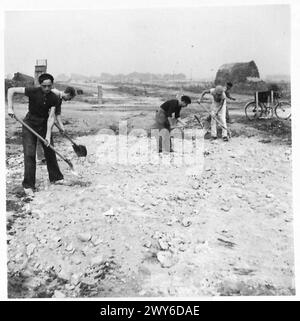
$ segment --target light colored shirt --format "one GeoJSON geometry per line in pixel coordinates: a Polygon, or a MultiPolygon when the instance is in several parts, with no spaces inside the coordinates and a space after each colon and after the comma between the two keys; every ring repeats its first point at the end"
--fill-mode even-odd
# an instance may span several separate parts
{"type": "Polygon", "coordinates": [[[59,91],[59,90],[54,88],[54,89],[51,90],[51,92],[53,92],[59,99],[59,103],[56,109],[55,114],[57,115],[61,115],[61,108],[63,93],[63,91],[59,91]]]}
{"type": "Polygon", "coordinates": [[[215,102],[220,103],[224,100],[222,99],[226,99],[226,95],[224,90],[221,96],[220,95],[216,95],[215,88],[211,88],[213,89],[210,89],[210,94],[212,95],[215,102]]]}
{"type": "Polygon", "coordinates": [[[59,91],[59,90],[55,88],[51,90],[54,94],[56,94],[58,98],[62,99],[63,93],[63,91],[59,91]]]}

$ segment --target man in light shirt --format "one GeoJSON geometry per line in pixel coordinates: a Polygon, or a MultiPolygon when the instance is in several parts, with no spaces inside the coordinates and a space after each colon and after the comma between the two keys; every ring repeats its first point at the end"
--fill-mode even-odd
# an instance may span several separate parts
{"type": "Polygon", "coordinates": [[[211,94],[213,98],[211,106],[211,135],[212,139],[217,139],[217,123],[215,119],[216,117],[222,125],[222,137],[224,141],[228,141],[227,133],[226,114],[226,97],[225,90],[223,86],[215,86],[217,87],[207,90],[203,91],[198,102],[201,103],[202,98],[207,94],[211,94]]]}

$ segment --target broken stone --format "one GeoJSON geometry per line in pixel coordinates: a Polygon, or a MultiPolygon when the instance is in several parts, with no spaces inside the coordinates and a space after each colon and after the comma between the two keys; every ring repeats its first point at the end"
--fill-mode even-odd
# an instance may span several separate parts
{"type": "Polygon", "coordinates": [[[163,268],[169,268],[176,264],[177,261],[170,251],[161,251],[157,253],[157,258],[163,268]]]}
{"type": "Polygon", "coordinates": [[[177,195],[177,200],[185,200],[186,198],[184,194],[180,193],[177,195]]]}
{"type": "Polygon", "coordinates": [[[72,252],[74,250],[73,245],[71,242],[66,248],[66,249],[68,252],[72,252]]]}
{"type": "Polygon", "coordinates": [[[40,279],[38,278],[29,277],[24,283],[24,286],[27,288],[34,290],[38,288],[41,284],[42,283],[40,279]]]}
{"type": "Polygon", "coordinates": [[[168,250],[169,246],[169,245],[165,240],[161,239],[159,239],[158,242],[161,250],[168,250]]]}
{"type": "Polygon", "coordinates": [[[53,241],[56,243],[60,243],[61,241],[61,237],[57,236],[55,236],[54,238],[53,236],[53,241]]]}
{"type": "Polygon", "coordinates": [[[141,290],[138,294],[141,296],[145,296],[146,293],[148,293],[144,290],[141,290]]]}
{"type": "Polygon", "coordinates": [[[92,237],[91,242],[94,246],[96,246],[102,243],[104,241],[99,237],[92,237]]]}
{"type": "Polygon", "coordinates": [[[161,232],[157,231],[155,231],[152,237],[154,239],[158,239],[164,236],[163,235],[161,232]]]}
{"type": "Polygon", "coordinates": [[[181,223],[184,227],[187,227],[191,225],[192,223],[190,219],[185,217],[185,219],[184,217],[181,223]]]}
{"type": "Polygon", "coordinates": [[[93,236],[89,233],[81,233],[77,235],[77,237],[80,241],[84,242],[88,242],[92,237],[93,236]]]}
{"type": "Polygon", "coordinates": [[[145,242],[143,246],[149,248],[150,248],[152,244],[151,241],[150,242],[149,240],[145,242]]]}
{"type": "Polygon", "coordinates": [[[66,296],[64,293],[58,290],[55,290],[54,293],[55,294],[51,297],[56,298],[65,298],[66,296]]]}
{"type": "Polygon", "coordinates": [[[70,284],[66,284],[65,286],[66,290],[72,290],[76,287],[74,285],[70,284]]]}
{"type": "Polygon", "coordinates": [[[24,207],[25,213],[27,214],[31,214],[31,207],[29,203],[27,203],[24,207]]]}
{"type": "Polygon", "coordinates": [[[187,250],[187,244],[183,243],[180,243],[178,249],[183,252],[187,250]]]}
{"type": "Polygon", "coordinates": [[[58,277],[62,279],[63,280],[68,281],[71,277],[71,272],[67,270],[67,269],[63,267],[59,273],[58,272],[58,277]]]}
{"type": "Polygon", "coordinates": [[[36,247],[36,245],[32,243],[28,245],[26,249],[27,256],[31,256],[33,253],[36,247]]]}
{"type": "Polygon", "coordinates": [[[105,216],[114,216],[114,214],[115,216],[114,211],[112,207],[111,209],[105,212],[104,213],[105,216]]]}
{"type": "Polygon", "coordinates": [[[191,185],[192,187],[192,188],[196,190],[197,189],[199,188],[199,182],[195,181],[194,182],[193,181],[191,185]]]}

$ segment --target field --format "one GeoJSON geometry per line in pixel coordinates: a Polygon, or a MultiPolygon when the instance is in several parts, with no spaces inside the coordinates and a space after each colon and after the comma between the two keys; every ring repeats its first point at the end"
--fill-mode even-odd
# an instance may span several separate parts
{"type": "MultiPolygon", "coordinates": [[[[233,136],[227,144],[221,140],[210,141],[208,135],[204,136],[201,152],[203,163],[199,172],[190,176],[188,165],[171,163],[169,154],[158,157],[151,144],[153,158],[134,163],[133,158],[126,162],[117,161],[115,148],[120,121],[125,122],[128,132],[134,129],[145,129],[146,135],[128,136],[129,155],[140,155],[150,141],[148,136],[154,122],[155,111],[164,100],[175,98],[178,93],[176,89],[133,85],[119,86],[103,85],[103,105],[96,106],[96,87],[92,84],[79,84],[86,94],[62,105],[66,131],[79,143],[87,146],[88,154],[87,159],[78,159],[74,153],[71,144],[56,131],[54,133],[55,145],[60,152],[70,158],[80,176],[73,176],[65,162],[58,160],[65,177],[63,185],[49,185],[45,166],[37,166],[37,191],[33,201],[26,198],[21,187],[23,163],[21,127],[16,121],[6,117],[8,284],[9,297],[162,297],[242,295],[295,295],[293,242],[291,122],[267,118],[252,122],[246,120],[243,107],[252,96],[232,94],[238,100],[229,103],[230,113],[233,123],[229,125],[233,136]],[[103,129],[110,129],[110,134],[106,135],[103,129]]],[[[205,110],[196,103],[182,111],[182,117],[188,120],[189,128],[200,128],[193,115],[207,116],[205,110]]],[[[23,101],[15,104],[16,115],[26,115],[27,105],[23,101]]],[[[185,92],[195,100],[197,93],[185,92]]],[[[203,104],[209,109],[209,101],[203,104]]]]}

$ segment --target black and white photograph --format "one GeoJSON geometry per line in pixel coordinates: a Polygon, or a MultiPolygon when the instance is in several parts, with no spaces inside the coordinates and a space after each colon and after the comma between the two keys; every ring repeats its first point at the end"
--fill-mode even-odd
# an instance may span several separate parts
{"type": "Polygon", "coordinates": [[[291,70],[292,35],[291,30],[292,7],[289,3],[234,5],[223,5],[220,1],[218,5],[99,8],[52,10],[4,10],[4,96],[2,101],[5,130],[5,169],[5,197],[6,209],[5,228],[7,299],[44,299],[55,300],[93,298],[157,299],[237,297],[294,297],[296,293],[295,250],[293,200],[292,141],[293,106],[291,70]]]}

